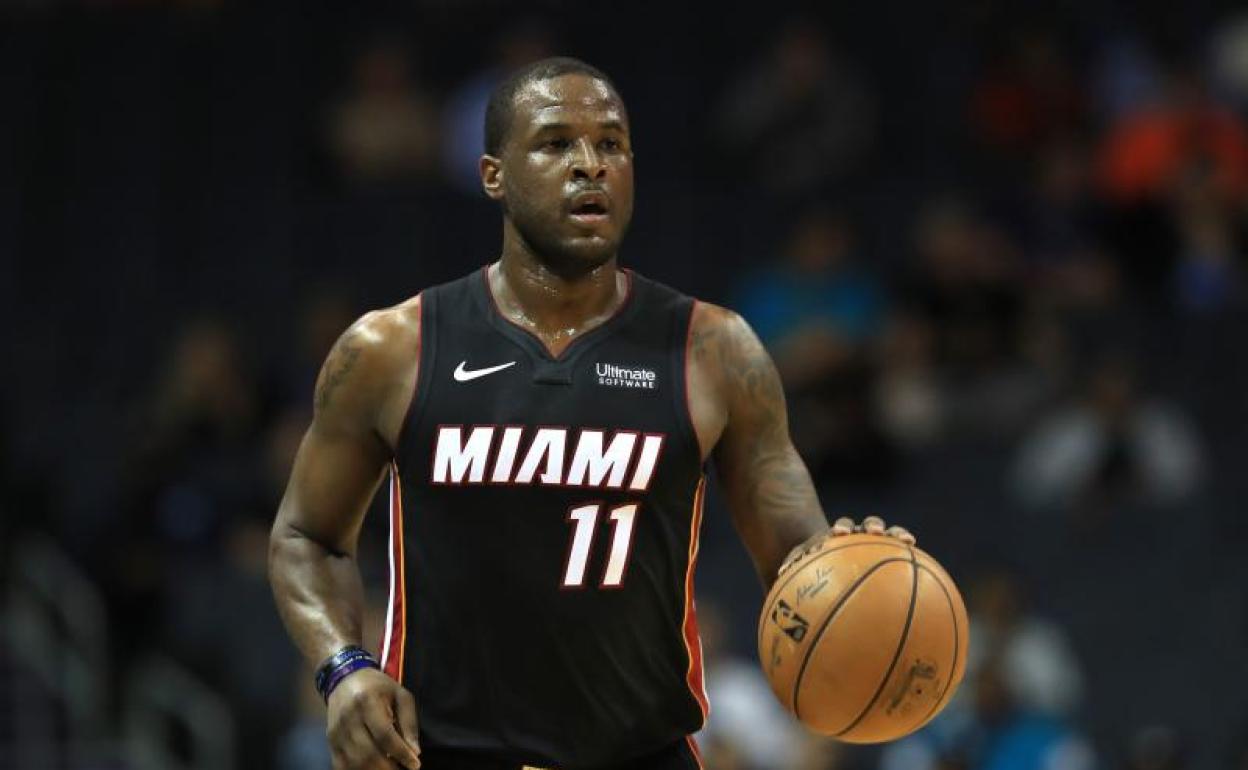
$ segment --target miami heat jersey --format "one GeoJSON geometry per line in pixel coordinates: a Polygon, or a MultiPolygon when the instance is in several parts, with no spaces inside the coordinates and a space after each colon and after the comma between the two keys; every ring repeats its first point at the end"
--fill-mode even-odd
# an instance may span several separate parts
{"type": "Polygon", "coordinates": [[[592,768],[622,763],[678,741],[701,728],[706,710],[692,589],[704,485],[700,452],[688,408],[686,386],[687,343],[693,300],[628,271],[628,295],[612,318],[574,340],[560,356],[552,356],[537,338],[500,314],[484,270],[423,292],[419,375],[391,473],[391,595],[383,667],[417,695],[422,745],[468,751],[537,766],[592,768]]]}

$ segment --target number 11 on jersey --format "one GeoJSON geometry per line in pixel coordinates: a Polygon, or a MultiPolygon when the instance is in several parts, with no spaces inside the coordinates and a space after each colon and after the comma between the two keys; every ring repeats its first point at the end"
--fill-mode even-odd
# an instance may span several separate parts
{"type": "MultiPolygon", "coordinates": [[[[587,561],[593,543],[602,503],[593,503],[571,508],[567,517],[574,525],[562,586],[566,588],[583,588],[587,561]]],[[[609,518],[613,525],[609,555],[599,588],[617,588],[621,586],[631,548],[635,519],[639,504],[631,503],[610,509],[609,518]]]]}

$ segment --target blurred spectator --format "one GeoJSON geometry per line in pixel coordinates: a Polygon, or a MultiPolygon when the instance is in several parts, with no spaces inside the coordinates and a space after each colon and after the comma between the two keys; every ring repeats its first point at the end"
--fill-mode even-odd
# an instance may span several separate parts
{"type": "Polygon", "coordinates": [[[1115,125],[1122,116],[1145,108],[1160,101],[1163,88],[1163,78],[1160,66],[1149,49],[1136,37],[1119,30],[1101,46],[1091,67],[1094,94],[1093,107],[1100,125],[1115,125]]]}
{"type": "Polygon", "coordinates": [[[226,513],[229,519],[221,550],[181,559],[175,572],[169,573],[165,611],[169,643],[180,659],[193,667],[228,699],[238,723],[245,768],[266,769],[272,739],[289,723],[293,708],[287,693],[287,683],[300,666],[279,618],[274,611],[267,573],[269,529],[307,422],[306,411],[294,409],[278,417],[264,438],[264,455],[250,458],[258,473],[252,497],[226,513]],[[222,623],[221,607],[229,607],[229,623],[222,623]],[[238,634],[238,628],[247,628],[247,634],[238,634]]]}
{"type": "Polygon", "coordinates": [[[1028,344],[1033,331],[1049,331],[1032,323],[1031,299],[1021,281],[1021,253],[1009,233],[957,197],[943,196],[930,198],[920,210],[915,227],[916,260],[901,284],[903,329],[908,332],[907,344],[929,346],[927,351],[910,351],[912,356],[926,359],[944,395],[939,410],[945,414],[945,429],[962,433],[1002,433],[1020,424],[1046,395],[1051,385],[1049,374],[1027,354],[1044,346],[1028,344]]]}
{"type": "Polygon", "coordinates": [[[998,661],[1003,685],[1016,705],[1027,711],[1055,717],[1070,717],[1080,703],[1083,693],[1083,676],[1067,635],[1060,626],[1029,611],[1018,579],[1010,570],[996,569],[980,576],[970,588],[970,635],[974,642],[968,652],[967,676],[973,679],[979,670],[990,661],[998,661]]]}
{"type": "Polygon", "coordinates": [[[170,546],[197,547],[213,542],[224,520],[252,493],[251,454],[260,418],[260,395],[255,381],[242,363],[242,356],[232,332],[219,321],[209,320],[193,324],[177,341],[173,355],[150,402],[150,410],[130,467],[138,486],[139,516],[150,524],[153,535],[170,546]]]}
{"type": "Polygon", "coordinates": [[[1024,250],[1029,268],[1053,301],[1063,309],[1109,307],[1119,300],[1119,279],[1116,266],[1106,253],[1101,236],[1103,214],[1094,196],[1090,149],[1080,138],[1068,137],[1049,143],[1037,153],[1029,187],[1023,235],[1024,250]]]}
{"type": "Polygon", "coordinates": [[[1210,37],[1210,55],[1212,62],[1214,82],[1242,113],[1248,108],[1248,12],[1240,10],[1231,14],[1219,24],[1215,25],[1210,37]]]}
{"type": "Polygon", "coordinates": [[[774,192],[799,194],[815,191],[841,179],[863,160],[870,143],[876,117],[872,93],[850,66],[836,56],[824,30],[816,22],[800,19],[787,22],[763,57],[753,63],[726,89],[712,124],[717,144],[722,147],[738,178],[744,175],[774,192]]]}
{"type": "Polygon", "coordinates": [[[1097,236],[1090,164],[1089,148],[1076,137],[1064,137],[1037,148],[1029,181],[1027,208],[1023,232],[1025,254],[1031,264],[1043,267],[1062,263],[1081,253],[1094,249],[1097,236]]]}
{"type": "Polygon", "coordinates": [[[1028,27],[1007,35],[997,43],[1000,47],[997,59],[988,65],[983,79],[975,85],[971,96],[970,117],[972,130],[980,143],[1002,157],[1022,160],[1053,137],[1066,134],[1078,128],[1082,118],[1083,98],[1072,63],[1060,40],[1049,32],[1033,27],[1028,27]]]}
{"type": "Polygon", "coordinates": [[[1179,252],[1174,278],[1174,298],[1180,308],[1192,314],[1216,313],[1237,304],[1243,293],[1242,277],[1244,262],[1244,252],[1234,218],[1237,211],[1234,203],[1222,200],[1208,168],[1191,168],[1176,184],[1171,205],[1177,222],[1179,252]]]}
{"type": "Polygon", "coordinates": [[[483,69],[466,78],[452,90],[445,105],[442,118],[442,165],[447,180],[454,188],[475,196],[480,194],[479,160],[484,151],[484,118],[489,96],[504,76],[531,62],[553,55],[553,33],[546,24],[535,18],[505,25],[495,45],[493,60],[483,69]]]}
{"type": "Polygon", "coordinates": [[[1122,357],[1106,359],[1093,369],[1082,394],[1051,411],[1024,439],[1016,454],[1012,477],[1015,494],[1024,505],[1033,508],[1055,508],[1095,515],[1121,503],[1163,505],[1179,503],[1194,494],[1204,473],[1204,450],[1192,423],[1178,405],[1141,393],[1134,365],[1122,357]]]}
{"type": "Polygon", "coordinates": [[[241,512],[255,512],[260,490],[256,460],[261,419],[261,396],[232,331],[219,320],[207,319],[190,324],[176,340],[156,384],[140,405],[135,428],[122,450],[126,456],[124,486],[119,506],[122,514],[106,536],[112,541],[96,545],[91,555],[100,562],[93,565],[104,580],[118,618],[121,654],[133,651],[138,640],[158,631],[152,609],[167,607],[172,598],[187,587],[192,572],[210,568],[230,539],[231,521],[241,512]]]}
{"type": "Polygon", "coordinates": [[[1175,70],[1166,78],[1160,101],[1125,113],[1110,129],[1100,150],[1099,167],[1102,189],[1115,202],[1126,204],[1163,196],[1185,171],[1196,165],[1207,167],[1220,194],[1227,200],[1237,200],[1248,184],[1248,133],[1242,119],[1215,98],[1194,71],[1175,70]]]}
{"type": "Polygon", "coordinates": [[[875,280],[855,264],[850,223],[843,213],[819,206],[799,217],[788,241],[783,261],[746,278],[737,305],[772,353],[788,394],[794,440],[817,479],[875,480],[891,472],[892,455],[871,403],[870,383],[875,371],[868,347],[881,331],[885,299],[875,280]]]}
{"type": "Polygon", "coordinates": [[[746,278],[737,305],[774,356],[787,386],[800,386],[826,375],[856,349],[869,342],[880,332],[883,319],[884,298],[875,280],[855,264],[851,226],[844,213],[825,207],[815,207],[800,217],[788,238],[783,261],[746,278]]]}
{"type": "Polygon", "coordinates": [[[269,770],[272,739],[290,722],[292,711],[287,682],[299,666],[279,617],[274,610],[271,590],[267,580],[267,565],[269,522],[252,510],[251,517],[234,520],[225,537],[223,552],[219,558],[183,558],[168,576],[166,607],[166,647],[226,698],[237,725],[243,770],[269,770]]]}
{"type": "Polygon", "coordinates": [[[697,609],[705,665],[706,688],[711,707],[706,727],[696,737],[705,751],[707,766],[715,768],[739,767],[743,770],[765,770],[790,767],[797,758],[796,749],[803,731],[782,707],[772,691],[756,661],[735,655],[727,646],[725,619],[716,605],[702,600],[697,609]]]}
{"type": "Polygon", "coordinates": [[[413,79],[412,58],[406,45],[394,38],[373,41],[358,56],[354,64],[349,91],[334,106],[328,128],[331,149],[345,178],[353,182],[365,184],[409,180],[428,176],[435,162],[436,118],[429,98],[420,84],[413,79]]]}
{"type": "Polygon", "coordinates": [[[912,736],[887,745],[881,755],[880,770],[1092,770],[1095,766],[1095,756],[1090,745],[1062,721],[1029,712],[1013,701],[997,661],[986,661],[974,679],[968,678],[962,687],[970,690],[971,705],[964,709],[949,708],[928,726],[912,736]]]}
{"type": "Polygon", "coordinates": [[[904,289],[911,309],[933,326],[937,365],[962,380],[1018,361],[1026,298],[1018,284],[1018,250],[1005,234],[985,220],[966,203],[954,197],[931,198],[920,211],[916,224],[915,241],[918,260],[904,289]]]}
{"type": "Polygon", "coordinates": [[[875,386],[874,398],[882,430],[898,445],[914,449],[925,447],[937,440],[947,429],[950,416],[949,398],[936,370],[934,352],[934,330],[930,324],[914,313],[897,313],[890,324],[879,352],[881,370],[875,386]]]}

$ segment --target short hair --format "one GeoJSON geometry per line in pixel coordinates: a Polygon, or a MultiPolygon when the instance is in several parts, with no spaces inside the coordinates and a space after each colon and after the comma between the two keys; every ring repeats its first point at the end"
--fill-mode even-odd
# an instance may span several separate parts
{"type": "Polygon", "coordinates": [[[514,118],[516,94],[531,83],[571,74],[582,74],[603,82],[619,97],[619,92],[612,80],[601,70],[579,59],[568,57],[549,57],[529,64],[513,72],[494,88],[488,100],[485,116],[485,153],[497,157],[514,118]]]}

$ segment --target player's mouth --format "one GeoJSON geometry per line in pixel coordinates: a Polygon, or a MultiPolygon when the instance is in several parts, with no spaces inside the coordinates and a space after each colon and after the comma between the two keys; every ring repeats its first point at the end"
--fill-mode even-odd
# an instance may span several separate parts
{"type": "Polygon", "coordinates": [[[586,226],[594,226],[606,222],[610,216],[609,198],[603,193],[597,192],[583,192],[572,197],[570,204],[570,216],[573,221],[586,226]]]}

